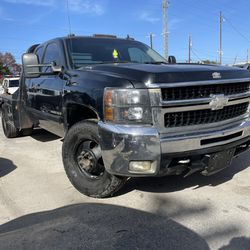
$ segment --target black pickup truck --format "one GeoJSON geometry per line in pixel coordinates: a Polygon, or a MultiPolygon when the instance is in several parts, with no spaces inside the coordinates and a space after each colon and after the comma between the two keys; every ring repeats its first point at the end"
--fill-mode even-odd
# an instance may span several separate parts
{"type": "Polygon", "coordinates": [[[4,134],[9,138],[32,133],[33,128],[39,126],[63,138],[62,155],[66,173],[73,185],[82,193],[94,197],[108,197],[119,189],[129,177],[161,176],[182,174],[186,176],[198,171],[204,175],[211,175],[230,165],[232,157],[249,148],[250,136],[249,104],[250,98],[250,72],[246,70],[212,65],[177,64],[173,58],[170,63],[146,45],[130,38],[120,39],[110,36],[96,36],[90,37],[71,36],[54,39],[39,45],[32,46],[22,57],[23,71],[21,77],[19,91],[12,96],[2,96],[2,121],[4,134]]]}

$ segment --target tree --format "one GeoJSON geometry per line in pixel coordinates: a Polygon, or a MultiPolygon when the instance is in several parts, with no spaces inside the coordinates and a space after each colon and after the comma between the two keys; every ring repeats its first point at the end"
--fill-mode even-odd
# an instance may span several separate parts
{"type": "Polygon", "coordinates": [[[2,61],[1,63],[0,61],[0,85],[2,81],[2,80],[5,75],[7,75],[11,74],[11,73],[8,67],[3,65],[2,61]]]}
{"type": "Polygon", "coordinates": [[[0,63],[2,63],[2,66],[9,69],[9,75],[10,73],[15,74],[20,74],[21,69],[21,65],[17,64],[15,58],[12,54],[8,52],[4,53],[4,54],[0,52],[0,63]]]}
{"type": "Polygon", "coordinates": [[[1,76],[6,75],[12,74],[11,73],[8,67],[3,65],[2,61],[1,63],[0,61],[0,75],[3,75],[1,76]]]}

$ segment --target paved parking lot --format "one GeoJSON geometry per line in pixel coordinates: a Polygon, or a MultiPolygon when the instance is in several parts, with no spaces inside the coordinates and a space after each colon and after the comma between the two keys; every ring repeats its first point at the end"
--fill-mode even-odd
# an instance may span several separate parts
{"type": "Polygon", "coordinates": [[[75,190],[67,179],[63,169],[61,157],[61,149],[62,143],[60,139],[42,130],[37,130],[33,136],[14,139],[6,139],[0,128],[0,249],[164,249],[250,249],[250,153],[245,153],[235,160],[230,168],[214,176],[206,177],[197,174],[187,178],[177,177],[133,179],[129,180],[126,186],[114,197],[107,199],[93,199],[82,195],[75,190]]]}

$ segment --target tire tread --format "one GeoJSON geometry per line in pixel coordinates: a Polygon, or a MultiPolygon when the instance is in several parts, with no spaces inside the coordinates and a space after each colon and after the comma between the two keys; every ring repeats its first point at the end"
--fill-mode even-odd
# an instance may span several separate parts
{"type": "Polygon", "coordinates": [[[78,135],[83,133],[83,132],[89,136],[90,136],[95,133],[99,138],[97,127],[97,120],[91,119],[92,120],[87,120],[79,122],[72,126],[69,130],[64,140],[62,154],[63,152],[63,159],[65,171],[68,177],[72,184],[76,189],[82,193],[91,197],[98,198],[104,198],[109,197],[111,196],[121,188],[125,183],[127,179],[126,177],[120,177],[109,174],[107,175],[110,179],[109,185],[106,186],[102,192],[90,192],[86,190],[81,189],[77,184],[68,169],[67,163],[69,160],[68,158],[69,156],[67,152],[68,151],[67,149],[69,142],[73,136],[78,135]]]}

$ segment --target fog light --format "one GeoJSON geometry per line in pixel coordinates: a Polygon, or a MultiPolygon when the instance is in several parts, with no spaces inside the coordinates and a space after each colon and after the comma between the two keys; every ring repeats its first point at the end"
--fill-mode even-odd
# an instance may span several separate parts
{"type": "Polygon", "coordinates": [[[129,164],[129,172],[134,173],[155,173],[156,169],[156,164],[155,162],[147,161],[131,161],[129,164]]]}

